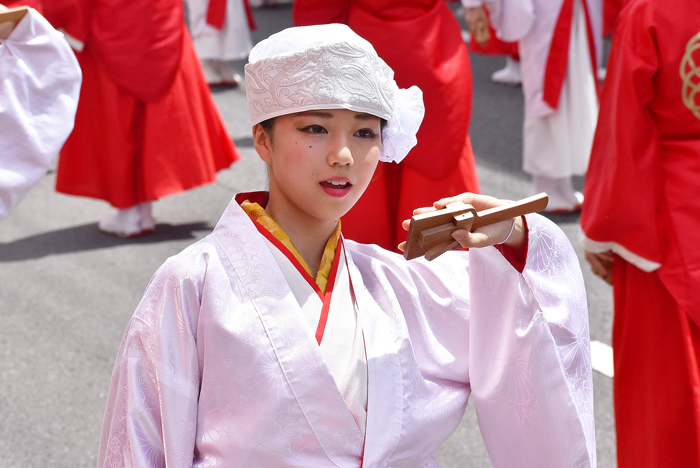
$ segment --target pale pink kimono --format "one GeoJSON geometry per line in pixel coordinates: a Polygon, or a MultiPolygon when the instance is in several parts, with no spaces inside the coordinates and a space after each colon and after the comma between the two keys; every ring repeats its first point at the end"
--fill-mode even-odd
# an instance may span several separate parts
{"type": "Polygon", "coordinates": [[[577,258],[565,235],[551,222],[537,215],[528,216],[529,235],[526,265],[521,274],[493,247],[448,253],[433,262],[406,259],[377,247],[345,241],[344,270],[349,276],[361,320],[367,364],[367,416],[364,436],[338,389],[296,298],[262,235],[234,199],[211,234],[170,259],[156,272],[125,334],[112,378],[99,453],[99,467],[407,467],[437,467],[432,455],[458,426],[472,394],[486,448],[495,467],[590,467],[596,465],[591,366],[586,296],[577,258]]]}

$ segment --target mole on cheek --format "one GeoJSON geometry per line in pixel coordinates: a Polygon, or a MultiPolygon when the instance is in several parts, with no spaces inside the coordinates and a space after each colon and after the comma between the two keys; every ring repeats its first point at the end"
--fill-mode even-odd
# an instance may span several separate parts
{"type": "Polygon", "coordinates": [[[309,146],[309,149],[313,148],[311,147],[313,146],[309,146]]]}

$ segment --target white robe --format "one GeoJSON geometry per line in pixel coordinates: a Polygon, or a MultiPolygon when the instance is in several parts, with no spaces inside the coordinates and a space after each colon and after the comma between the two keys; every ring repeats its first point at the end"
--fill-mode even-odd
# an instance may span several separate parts
{"type": "Polygon", "coordinates": [[[461,0],[466,8],[486,4],[491,12],[491,21],[500,39],[518,42],[525,104],[523,135],[523,170],[532,175],[556,179],[585,174],[587,168],[598,112],[598,103],[595,84],[597,69],[591,62],[591,53],[600,64],[602,48],[602,4],[601,0],[575,0],[566,75],[562,88],[558,106],[555,110],[543,98],[545,73],[554,31],[564,0],[461,0]],[[594,44],[592,52],[588,39],[583,1],[588,11],[594,44]]]}
{"type": "Polygon", "coordinates": [[[225,17],[222,29],[217,29],[206,22],[209,0],[186,0],[188,9],[189,25],[195,49],[200,60],[205,60],[209,59],[225,61],[246,59],[253,45],[244,4],[242,0],[227,0],[225,17]]]}
{"type": "MultiPolygon", "coordinates": [[[[518,42],[525,101],[525,117],[539,117],[552,114],[555,110],[543,101],[543,91],[545,71],[555,27],[564,0],[460,0],[465,8],[475,7],[485,4],[491,12],[491,22],[502,40],[510,42],[518,42]]],[[[584,0],[588,11],[595,48],[594,53],[599,64],[602,52],[602,0],[584,0]]],[[[586,57],[590,63],[590,55],[586,57]]]]}
{"type": "Polygon", "coordinates": [[[33,186],[43,177],[60,150],[73,128],[82,77],[79,65],[70,47],[61,33],[57,32],[36,10],[30,9],[28,14],[18,23],[7,39],[0,41],[0,220],[6,217],[33,186]]]}
{"type": "Polygon", "coordinates": [[[299,290],[288,282],[269,245],[237,203],[232,201],[212,234],[167,261],[154,276],[127,329],[118,354],[106,408],[98,465],[102,467],[208,467],[436,467],[432,455],[457,427],[472,393],[484,440],[495,467],[595,467],[593,397],[586,298],[577,257],[564,234],[544,217],[528,215],[529,235],[526,265],[522,275],[494,248],[448,253],[433,262],[409,260],[376,247],[347,241],[347,269],[355,292],[366,353],[367,379],[367,414],[365,438],[341,393],[302,310],[299,290]]]}
{"type": "Polygon", "coordinates": [[[567,73],[562,86],[557,112],[540,116],[525,115],[523,126],[523,170],[528,174],[555,179],[585,174],[588,166],[599,109],[596,92],[595,73],[592,67],[586,29],[585,16],[581,3],[577,0],[574,5],[574,13],[567,67],[567,73]]]}
{"type": "Polygon", "coordinates": [[[273,256],[303,313],[312,334],[316,335],[324,310],[324,306],[328,307],[326,315],[324,331],[319,345],[321,354],[360,430],[364,436],[366,421],[367,393],[367,369],[365,348],[361,322],[354,297],[354,289],[349,278],[344,243],[340,241],[330,274],[334,277],[328,283],[324,296],[313,279],[295,259],[288,249],[262,228],[266,242],[273,256]]]}

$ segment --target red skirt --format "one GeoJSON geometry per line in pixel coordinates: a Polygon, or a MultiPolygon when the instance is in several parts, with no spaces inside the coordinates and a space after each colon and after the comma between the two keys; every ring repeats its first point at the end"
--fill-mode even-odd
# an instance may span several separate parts
{"type": "Polygon", "coordinates": [[[657,272],[646,273],[617,257],[613,268],[614,282],[615,311],[613,329],[614,368],[615,374],[613,381],[617,440],[618,468],[697,467],[699,462],[698,439],[700,432],[700,329],[679,306],[659,279],[657,272]]]}
{"type": "Polygon", "coordinates": [[[117,208],[122,209],[206,184],[215,180],[217,171],[227,168],[241,157],[226,130],[204,78],[189,35],[185,33],[181,60],[173,85],[164,97],[154,102],[141,101],[117,86],[109,77],[90,51],[88,42],[83,52],[76,53],[83,73],[83,81],[74,129],[61,151],[58,165],[56,190],[63,193],[105,200],[117,208]]]}

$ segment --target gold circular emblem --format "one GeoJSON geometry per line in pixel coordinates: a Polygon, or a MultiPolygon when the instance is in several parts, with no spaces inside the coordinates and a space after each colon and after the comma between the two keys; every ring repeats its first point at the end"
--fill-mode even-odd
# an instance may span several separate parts
{"type": "Polygon", "coordinates": [[[680,74],[683,85],[682,88],[682,99],[685,106],[700,120],[700,32],[690,39],[686,46],[686,50],[680,65],[680,74]]]}

